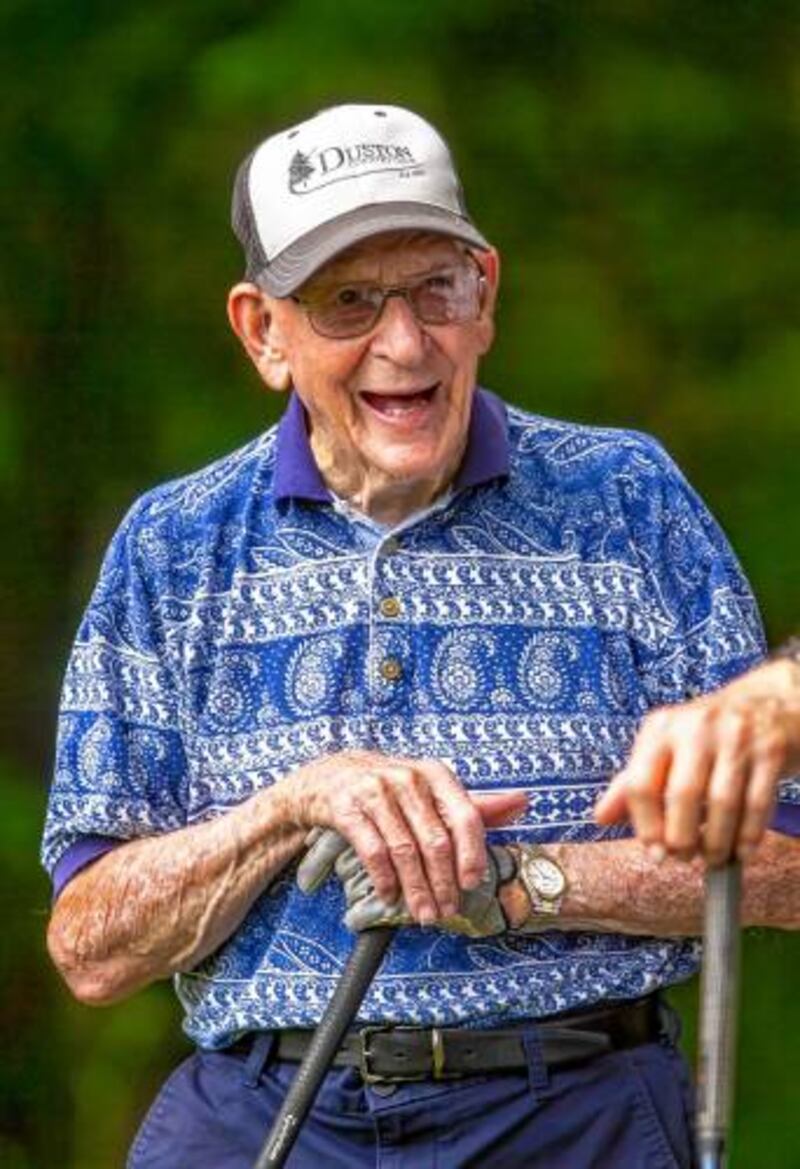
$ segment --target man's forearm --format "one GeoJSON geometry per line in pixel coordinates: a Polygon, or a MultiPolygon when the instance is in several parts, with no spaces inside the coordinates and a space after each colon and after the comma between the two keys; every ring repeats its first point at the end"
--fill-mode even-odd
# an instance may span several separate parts
{"type": "MultiPolygon", "coordinates": [[[[703,907],[703,864],[698,861],[688,863],[669,859],[657,865],[637,839],[578,844],[568,843],[545,845],[544,852],[555,860],[566,874],[567,888],[558,916],[550,921],[541,917],[530,922],[530,904],[519,880],[504,894],[503,903],[513,928],[524,928],[526,922],[544,928],[613,932],[658,936],[698,935],[701,931],[703,907]]],[[[744,869],[742,925],[791,929],[800,928],[800,841],[770,832],[744,869]]]]}
{"type": "Polygon", "coordinates": [[[155,980],[192,967],[217,948],[235,930],[258,895],[302,847],[306,830],[294,823],[286,808],[280,783],[214,820],[164,835],[124,843],[89,866],[64,888],[54,907],[48,935],[49,952],[74,994],[84,1002],[99,1004],[112,1002],[155,980]]]}
{"type": "Polygon", "coordinates": [[[309,827],[324,826],[339,829],[363,860],[377,886],[381,881],[391,900],[401,893],[406,896],[415,920],[435,921],[457,902],[460,888],[479,883],[486,860],[484,832],[525,810],[525,795],[520,792],[480,793],[472,799],[446,765],[436,760],[409,760],[360,750],[335,753],[305,764],[233,810],[212,821],[162,836],[127,842],[95,861],[67,885],[56,902],[48,935],[49,952],[76,997],[89,1003],[113,1002],[152,981],[195,966],[235,932],[255,899],[289,860],[301,850],[309,827]]]}

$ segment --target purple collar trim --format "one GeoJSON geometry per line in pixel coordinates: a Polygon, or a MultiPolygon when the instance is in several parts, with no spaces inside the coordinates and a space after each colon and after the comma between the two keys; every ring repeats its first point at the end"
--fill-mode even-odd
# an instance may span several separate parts
{"type": "MultiPolygon", "coordinates": [[[[296,393],[292,393],[286,410],[279,424],[276,442],[274,497],[276,502],[292,498],[316,502],[329,503],[332,497],[322,478],[313,457],[306,427],[305,411],[296,393]]],[[[456,491],[477,486],[497,477],[509,474],[509,454],[506,413],[504,402],[488,391],[478,388],[474,397],[465,453],[454,483],[456,491]]]]}

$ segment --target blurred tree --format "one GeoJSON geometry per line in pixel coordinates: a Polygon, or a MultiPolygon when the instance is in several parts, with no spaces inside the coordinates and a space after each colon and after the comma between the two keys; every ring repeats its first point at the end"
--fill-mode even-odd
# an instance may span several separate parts
{"type": "MultiPolygon", "coordinates": [[[[437,123],[452,141],[477,221],[506,255],[498,341],[484,379],[510,399],[540,412],[650,429],[663,439],[729,530],[760,596],[774,637],[797,625],[800,530],[796,491],[800,420],[797,273],[800,260],[798,147],[800,14],[794,2],[629,0],[577,4],[562,0],[411,0],[390,7],[361,0],[290,0],[267,6],[236,0],[123,0],[115,5],[7,0],[0,14],[2,178],[0,182],[0,300],[5,408],[0,416],[0,532],[6,552],[0,595],[4,818],[0,833],[0,884],[7,898],[3,1023],[14,1053],[1,1070],[0,1162],[15,1169],[58,1164],[68,1169],[106,1169],[121,1162],[137,1116],[179,1049],[176,1012],[163,986],[109,1011],[92,1013],[71,1004],[46,967],[42,941],[49,892],[34,863],[59,681],[69,642],[106,541],[132,498],[154,482],[189,470],[235,446],[276,418],[282,403],[259,390],[224,323],[224,294],[239,272],[239,256],[226,224],[230,182],[239,159],[263,134],[333,101],[373,99],[412,105],[437,123]]],[[[737,1144],[741,1168],[800,1165],[791,1137],[778,1136],[790,1112],[777,1036],[799,1023],[792,989],[800,973],[797,938],[758,938],[750,946],[737,1144]]]]}

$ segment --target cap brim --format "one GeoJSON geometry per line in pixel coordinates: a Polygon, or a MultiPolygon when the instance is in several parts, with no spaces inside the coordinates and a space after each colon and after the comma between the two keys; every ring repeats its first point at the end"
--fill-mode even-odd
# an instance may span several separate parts
{"type": "Polygon", "coordinates": [[[460,240],[481,250],[488,250],[490,245],[468,220],[438,207],[414,203],[385,203],[359,208],[326,223],[308,233],[279,253],[258,275],[258,282],[267,292],[276,297],[290,296],[322,266],[344,250],[370,237],[392,231],[428,231],[460,240]]]}

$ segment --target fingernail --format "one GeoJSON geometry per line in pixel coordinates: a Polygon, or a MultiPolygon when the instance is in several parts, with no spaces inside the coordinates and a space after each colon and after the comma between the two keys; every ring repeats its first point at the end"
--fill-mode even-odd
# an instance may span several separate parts
{"type": "Polygon", "coordinates": [[[647,852],[650,860],[655,864],[659,865],[663,863],[667,856],[667,851],[662,842],[654,842],[647,846],[647,852]]]}
{"type": "Polygon", "coordinates": [[[750,843],[740,843],[737,848],[737,855],[739,860],[745,861],[751,858],[755,851],[755,846],[750,843]]]}
{"type": "Polygon", "coordinates": [[[436,920],[436,915],[430,907],[426,907],[420,910],[418,919],[421,925],[426,926],[432,925],[436,920]]]}
{"type": "Polygon", "coordinates": [[[447,901],[442,904],[441,908],[442,916],[445,918],[455,916],[458,910],[458,904],[452,901],[447,901]]]}

